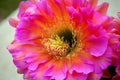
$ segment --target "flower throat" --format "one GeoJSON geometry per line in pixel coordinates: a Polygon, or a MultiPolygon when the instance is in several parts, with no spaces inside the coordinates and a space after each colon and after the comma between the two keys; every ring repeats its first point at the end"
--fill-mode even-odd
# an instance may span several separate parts
{"type": "Polygon", "coordinates": [[[73,32],[68,29],[64,29],[64,30],[59,31],[57,34],[50,38],[49,38],[45,44],[45,45],[47,48],[47,49],[51,55],[60,56],[62,57],[67,55],[71,53],[72,51],[72,49],[73,51],[76,46],[77,42],[77,38],[73,33],[73,32]]]}

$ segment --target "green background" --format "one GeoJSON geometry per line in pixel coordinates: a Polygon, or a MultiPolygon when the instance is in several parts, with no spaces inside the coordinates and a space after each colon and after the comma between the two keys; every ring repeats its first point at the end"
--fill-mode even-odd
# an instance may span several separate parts
{"type": "Polygon", "coordinates": [[[0,21],[1,21],[5,18],[12,12],[16,9],[17,9],[18,6],[20,1],[23,1],[21,0],[0,0],[0,21]]]}

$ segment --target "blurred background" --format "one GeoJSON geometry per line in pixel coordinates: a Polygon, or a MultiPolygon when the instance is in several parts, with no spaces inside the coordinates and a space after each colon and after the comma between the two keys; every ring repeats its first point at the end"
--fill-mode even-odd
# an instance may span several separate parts
{"type": "Polygon", "coordinates": [[[0,0],[0,22],[13,12],[16,8],[17,10],[18,5],[21,0],[0,0]]]}
{"type": "MultiPolygon", "coordinates": [[[[14,38],[14,35],[15,29],[10,26],[8,22],[8,19],[11,17],[16,17],[18,11],[17,9],[20,1],[23,1],[21,0],[0,0],[0,80],[23,80],[22,77],[22,75],[18,74],[17,73],[15,65],[13,64],[11,55],[9,53],[6,48],[7,48],[7,46],[11,43],[14,38]]],[[[117,17],[116,14],[119,10],[120,12],[120,0],[98,0],[99,2],[99,4],[103,2],[109,2],[109,7],[107,15],[117,17]]]]}

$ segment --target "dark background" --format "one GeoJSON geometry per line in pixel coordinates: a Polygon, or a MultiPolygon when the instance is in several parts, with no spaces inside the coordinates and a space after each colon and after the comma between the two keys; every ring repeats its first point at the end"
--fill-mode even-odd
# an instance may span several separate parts
{"type": "Polygon", "coordinates": [[[23,1],[21,0],[0,0],[0,22],[9,15],[16,9],[17,9],[20,1],[23,1]]]}

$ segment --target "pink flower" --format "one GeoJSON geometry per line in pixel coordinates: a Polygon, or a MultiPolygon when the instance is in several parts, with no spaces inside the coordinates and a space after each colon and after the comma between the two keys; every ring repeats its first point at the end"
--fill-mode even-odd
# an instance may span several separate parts
{"type": "Polygon", "coordinates": [[[15,39],[9,46],[8,49],[11,54],[12,54],[14,63],[18,69],[18,73],[24,74],[24,78],[28,80],[92,80],[99,80],[101,76],[102,72],[102,70],[106,69],[110,64],[111,62],[111,52],[112,52],[111,48],[108,44],[109,38],[110,40],[109,33],[112,27],[111,24],[112,17],[106,16],[107,9],[108,7],[108,3],[104,3],[98,6],[97,5],[97,0],[29,0],[27,1],[23,1],[20,3],[18,16],[18,20],[14,19],[10,20],[10,24],[16,28],[15,39]]]}
{"type": "Polygon", "coordinates": [[[120,13],[118,13],[118,18],[114,18],[113,23],[114,21],[114,27],[110,35],[111,35],[110,44],[112,48],[112,54],[113,52],[112,57],[112,64],[111,65],[115,67],[115,75],[110,77],[112,77],[112,80],[120,79],[120,61],[119,63],[120,59],[120,13]]]}

